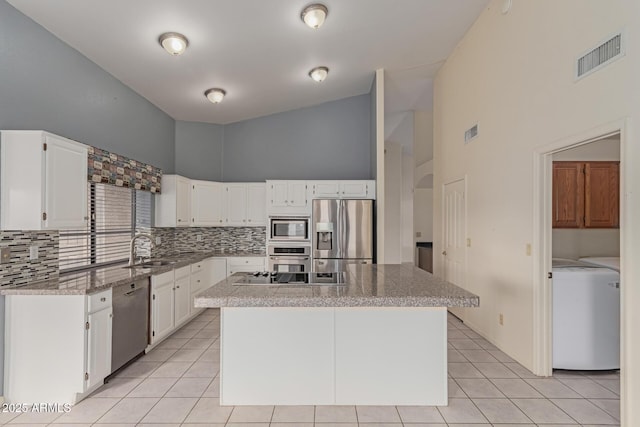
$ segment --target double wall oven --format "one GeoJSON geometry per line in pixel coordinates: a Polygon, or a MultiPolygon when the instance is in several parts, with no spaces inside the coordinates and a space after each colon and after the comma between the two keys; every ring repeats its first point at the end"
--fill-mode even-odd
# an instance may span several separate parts
{"type": "Polygon", "coordinates": [[[294,216],[289,217],[280,216],[269,218],[269,231],[267,248],[268,258],[268,267],[270,271],[281,272],[288,272],[305,273],[311,271],[311,246],[309,224],[310,226],[310,217],[294,216]]]}

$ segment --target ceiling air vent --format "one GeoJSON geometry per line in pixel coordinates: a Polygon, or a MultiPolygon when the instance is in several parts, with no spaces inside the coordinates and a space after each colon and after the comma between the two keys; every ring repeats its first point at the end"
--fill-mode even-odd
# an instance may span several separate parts
{"type": "Polygon", "coordinates": [[[477,137],[478,133],[478,124],[475,124],[474,126],[465,131],[464,140],[465,144],[469,143],[472,140],[477,137]]]}
{"type": "Polygon", "coordinates": [[[576,79],[579,79],[600,69],[624,55],[623,34],[619,33],[577,59],[576,68],[576,79]]]}

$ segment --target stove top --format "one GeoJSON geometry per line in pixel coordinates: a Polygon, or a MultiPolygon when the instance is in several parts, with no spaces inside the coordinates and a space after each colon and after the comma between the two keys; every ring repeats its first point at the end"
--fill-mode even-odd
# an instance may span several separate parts
{"type": "Polygon", "coordinates": [[[255,272],[253,273],[248,273],[233,283],[235,285],[328,285],[335,286],[346,285],[345,272],[318,273],[274,272],[255,272]]]}

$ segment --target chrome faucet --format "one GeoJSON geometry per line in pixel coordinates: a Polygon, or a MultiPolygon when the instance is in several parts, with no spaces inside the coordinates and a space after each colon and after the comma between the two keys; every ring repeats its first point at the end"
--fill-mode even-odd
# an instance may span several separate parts
{"type": "Polygon", "coordinates": [[[150,240],[152,249],[155,248],[155,244],[151,235],[147,233],[139,233],[131,239],[130,244],[130,252],[129,261],[128,265],[130,266],[134,265],[135,253],[135,243],[138,238],[140,238],[144,237],[150,240]]]}

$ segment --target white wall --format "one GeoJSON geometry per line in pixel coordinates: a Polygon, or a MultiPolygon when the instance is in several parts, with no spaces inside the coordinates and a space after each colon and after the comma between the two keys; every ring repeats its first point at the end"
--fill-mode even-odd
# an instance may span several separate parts
{"type": "Polygon", "coordinates": [[[401,199],[402,191],[402,148],[399,143],[386,142],[384,155],[385,177],[384,185],[385,189],[385,264],[397,264],[402,262],[402,235],[401,231],[402,227],[401,199]]]}
{"type": "Polygon", "coordinates": [[[414,111],[414,150],[415,165],[418,166],[428,161],[433,159],[433,111],[414,111]]]}
{"type": "Polygon", "coordinates": [[[433,242],[433,189],[417,188],[414,191],[414,232],[422,234],[418,237],[414,239],[418,242],[433,242]]]}
{"type": "MultiPolygon", "coordinates": [[[[526,245],[533,241],[533,149],[605,124],[631,116],[634,123],[640,123],[639,74],[640,65],[637,26],[639,5],[630,0],[605,1],[593,0],[515,0],[509,14],[501,14],[502,0],[493,0],[481,15],[440,70],[435,81],[434,126],[434,225],[442,224],[441,192],[443,183],[468,175],[468,236],[475,242],[468,250],[467,288],[480,296],[480,308],[466,311],[465,320],[492,342],[531,370],[533,363],[533,288],[533,258],[526,253],[526,245]],[[624,27],[635,43],[629,42],[627,56],[576,83],[573,76],[575,58],[624,27]],[[463,142],[464,131],[475,123],[479,123],[479,136],[467,146],[463,142]],[[498,324],[498,313],[504,313],[504,326],[498,324]]],[[[627,209],[640,209],[639,196],[632,193],[632,188],[640,185],[640,163],[639,143],[627,145],[626,165],[623,169],[627,209]]],[[[623,238],[622,246],[631,254],[640,255],[640,227],[627,221],[629,236],[623,238]]],[[[640,367],[627,367],[634,380],[622,387],[631,387],[640,399],[640,367]]],[[[635,354],[640,361],[640,338],[637,332],[631,332],[634,344],[626,349],[627,355],[635,354]]],[[[640,263],[628,269],[629,284],[640,282],[640,263]]],[[[434,255],[442,251],[441,236],[434,234],[434,255]]],[[[434,258],[436,274],[443,274],[442,256],[434,258]]],[[[631,289],[625,292],[638,296],[640,289],[631,289]]]]}
{"type": "MultiPolygon", "coordinates": [[[[576,259],[589,256],[599,256],[616,257],[620,255],[620,234],[619,229],[552,229],[552,257],[557,258],[563,258],[576,259]]],[[[620,138],[616,138],[604,139],[560,152],[553,154],[553,161],[620,161],[620,138]]]]}
{"type": "Polygon", "coordinates": [[[431,166],[433,158],[433,111],[414,111],[414,148],[415,170],[414,209],[413,213],[414,225],[414,240],[417,242],[433,242],[433,171],[431,166]],[[420,232],[420,236],[416,235],[420,232]]]}

